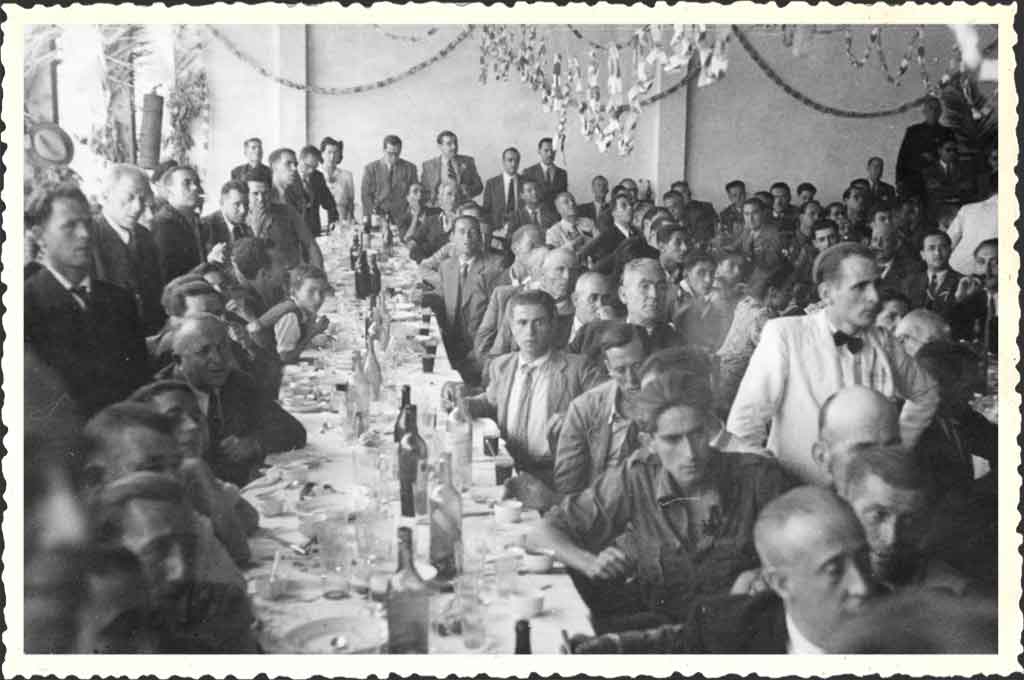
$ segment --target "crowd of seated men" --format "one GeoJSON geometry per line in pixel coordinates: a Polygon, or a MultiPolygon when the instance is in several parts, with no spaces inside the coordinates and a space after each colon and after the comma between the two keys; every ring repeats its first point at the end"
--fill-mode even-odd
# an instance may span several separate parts
{"type": "MultiPolygon", "coordinates": [[[[402,140],[385,136],[382,157],[364,167],[358,194],[364,214],[387,212],[422,279],[417,295],[436,312],[448,357],[466,384],[456,415],[494,418],[516,466],[505,491],[543,514],[526,541],[562,561],[590,611],[596,636],[572,639],[573,652],[700,652],[955,651],[987,649],[995,642],[997,428],[971,407],[997,345],[998,250],[994,218],[995,160],[980,170],[958,162],[956,142],[927,100],[924,123],[909,129],[899,153],[895,187],[883,181],[884,161],[874,156],[840,194],[820,198],[810,181],[749,192],[744,180],[729,179],[719,211],[679,180],[658,197],[650,181],[593,176],[589,201],[577,204],[549,137],[537,144],[538,162],[520,172],[520,150],[505,148],[486,182],[450,130],[437,135],[438,155],[417,166],[401,158],[402,140]],[[917,625],[922,633],[913,640],[879,631],[917,625]]],[[[151,174],[128,164],[109,167],[102,194],[91,201],[75,185],[36,186],[26,201],[25,334],[26,440],[26,645],[29,652],[259,652],[242,574],[259,514],[238,495],[272,453],[305,446],[306,430],[277,403],[282,372],[327,328],[319,310],[330,291],[317,238],[331,238],[335,221],[356,217],[354,174],[341,168],[343,141],[327,136],[319,146],[275,150],[264,165],[261,140],[245,141],[246,160],[220,188],[216,210],[201,214],[204,197],[197,170],[168,161],[151,174]]]]}

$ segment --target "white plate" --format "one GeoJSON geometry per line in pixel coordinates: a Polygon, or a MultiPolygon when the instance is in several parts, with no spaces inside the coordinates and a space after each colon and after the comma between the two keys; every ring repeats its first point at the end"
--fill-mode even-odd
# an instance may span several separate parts
{"type": "Polygon", "coordinates": [[[369,624],[365,617],[350,616],[319,619],[299,626],[289,631],[282,637],[282,641],[293,652],[303,654],[370,654],[377,653],[381,644],[385,642],[381,637],[379,628],[369,624]],[[344,638],[347,644],[344,648],[339,649],[332,646],[331,641],[339,636],[344,638]]]}

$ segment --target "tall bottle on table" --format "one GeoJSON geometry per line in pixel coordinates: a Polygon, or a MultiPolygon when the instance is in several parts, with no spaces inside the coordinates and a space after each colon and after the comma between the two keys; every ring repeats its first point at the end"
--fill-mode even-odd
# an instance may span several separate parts
{"type": "Polygon", "coordinates": [[[360,436],[366,431],[369,419],[372,390],[364,370],[363,362],[361,353],[357,350],[353,354],[353,373],[348,392],[349,401],[348,412],[352,423],[351,430],[356,437],[360,436]]]}
{"type": "Polygon", "coordinates": [[[389,581],[386,599],[387,604],[388,654],[427,654],[429,650],[430,610],[430,592],[427,585],[417,571],[414,563],[413,536],[411,528],[405,526],[398,528],[398,569],[389,581]]]}
{"type": "Polygon", "coordinates": [[[410,385],[403,385],[401,389],[401,396],[400,404],[393,431],[394,442],[396,445],[395,462],[394,467],[395,479],[399,479],[401,443],[403,438],[406,433],[406,424],[407,412],[411,404],[411,389],[410,385]]]}
{"type": "Polygon", "coordinates": [[[367,252],[364,248],[359,254],[355,272],[355,290],[357,299],[363,300],[369,297],[372,286],[370,264],[367,252]]]}
{"type": "Polygon", "coordinates": [[[417,421],[418,413],[415,405],[410,405],[405,409],[404,432],[398,446],[400,497],[400,512],[403,517],[410,518],[427,515],[427,485],[429,452],[426,443],[419,434],[417,421]]]}
{"type": "Polygon", "coordinates": [[[452,580],[461,570],[463,554],[462,525],[462,501],[460,492],[454,487],[452,479],[451,454],[447,452],[441,454],[438,466],[436,483],[432,489],[429,497],[430,537],[429,554],[431,563],[437,570],[439,579],[452,580]]]}
{"type": "MultiPolygon", "coordinates": [[[[446,451],[452,455],[452,463],[453,477],[458,488],[464,490],[469,488],[472,475],[472,457],[473,437],[471,420],[462,408],[453,408],[446,417],[445,428],[446,451]]],[[[461,403],[461,392],[457,399],[461,403]]]]}
{"type": "Polygon", "coordinates": [[[374,342],[371,332],[371,323],[369,318],[366,322],[365,333],[366,354],[363,368],[366,378],[371,390],[371,397],[373,401],[379,401],[382,383],[382,374],[379,362],[377,358],[374,342]]]}

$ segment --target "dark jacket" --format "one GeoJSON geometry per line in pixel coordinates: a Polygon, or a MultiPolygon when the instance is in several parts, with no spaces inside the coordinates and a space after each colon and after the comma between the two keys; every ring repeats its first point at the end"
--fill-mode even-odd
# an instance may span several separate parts
{"type": "Polygon", "coordinates": [[[25,342],[41,360],[55,370],[64,381],[70,394],[86,419],[109,404],[122,400],[148,380],[148,359],[144,337],[133,297],[127,290],[101,280],[92,280],[88,310],[83,311],[73,297],[57,280],[45,267],[25,281],[25,342]]]}
{"type": "Polygon", "coordinates": [[[562,168],[552,165],[552,180],[549,184],[546,179],[543,168],[537,163],[525,169],[521,174],[524,180],[531,180],[536,182],[540,201],[553,211],[554,201],[558,194],[568,190],[567,172],[562,168]]]}
{"type": "Polygon", "coordinates": [[[214,246],[220,243],[229,243],[242,238],[251,237],[255,235],[251,227],[247,224],[229,224],[223,215],[222,211],[219,210],[201,218],[199,225],[200,236],[203,247],[203,254],[207,256],[214,246]]]}
{"type": "MultiPolygon", "coordinates": [[[[262,395],[258,386],[249,375],[234,369],[220,391],[219,410],[216,399],[211,396],[207,417],[210,430],[210,451],[207,462],[219,478],[242,487],[256,477],[265,455],[304,447],[306,443],[306,431],[303,425],[274,401],[262,395]],[[227,458],[220,448],[221,441],[228,436],[256,439],[261,446],[261,455],[252,460],[234,461],[227,458]]],[[[171,365],[159,373],[157,377],[183,379],[175,366],[171,365]]]]}
{"type": "Polygon", "coordinates": [[[910,300],[912,308],[922,307],[935,312],[947,318],[954,303],[954,295],[960,279],[962,275],[949,268],[935,293],[929,290],[929,277],[926,271],[917,272],[909,275],[904,279],[904,291],[910,300]]]}
{"type": "Polygon", "coordinates": [[[160,302],[165,282],[161,266],[160,255],[152,235],[144,226],[133,227],[130,245],[124,243],[114,228],[102,215],[95,219],[92,243],[93,265],[93,277],[116,285],[129,291],[134,298],[144,334],[148,336],[159,331],[167,317],[160,302]]]}
{"type": "Polygon", "coordinates": [[[329,223],[338,222],[339,214],[333,195],[328,188],[323,174],[318,170],[314,169],[309,176],[308,185],[301,185],[306,197],[303,214],[307,227],[314,237],[322,235],[322,225],[320,213],[322,207],[327,213],[329,223]]]}
{"type": "Polygon", "coordinates": [[[767,592],[753,596],[726,596],[709,599],[696,605],[686,623],[666,625],[656,628],[595,637],[584,641],[576,648],[576,653],[649,653],[654,654],[707,653],[785,654],[788,650],[788,636],[783,602],[776,594],[767,592]]]}
{"type": "MultiPolygon", "coordinates": [[[[246,181],[246,177],[251,167],[247,162],[233,168],[230,175],[231,176],[231,180],[244,182],[246,181]]],[[[263,168],[268,172],[270,171],[270,167],[261,162],[257,167],[263,168]]]]}
{"type": "Polygon", "coordinates": [[[169,205],[164,205],[153,218],[151,229],[160,257],[160,264],[165,278],[169,281],[188,272],[203,262],[203,255],[198,223],[194,215],[186,215],[169,205]]]}

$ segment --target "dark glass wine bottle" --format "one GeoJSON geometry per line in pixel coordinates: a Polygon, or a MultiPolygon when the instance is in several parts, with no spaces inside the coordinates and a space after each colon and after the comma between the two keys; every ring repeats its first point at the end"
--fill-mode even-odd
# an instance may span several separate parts
{"type": "Polygon", "coordinates": [[[371,284],[371,277],[369,263],[366,250],[362,250],[359,255],[355,276],[355,280],[356,298],[362,300],[369,296],[371,284]]]}
{"type": "Polygon", "coordinates": [[[409,527],[399,527],[398,532],[398,569],[388,582],[387,599],[388,650],[389,654],[427,654],[429,650],[430,610],[429,588],[417,571],[414,562],[412,531],[409,527]]]}
{"type": "Polygon", "coordinates": [[[515,628],[515,634],[516,638],[515,647],[515,654],[532,654],[531,643],[530,625],[528,620],[523,619],[516,621],[515,628]]]}
{"type": "Polygon", "coordinates": [[[428,455],[426,442],[419,436],[417,422],[417,409],[415,405],[410,405],[406,410],[404,426],[405,432],[398,447],[401,516],[406,517],[415,517],[417,513],[415,500],[417,483],[420,472],[420,462],[427,459],[428,455]]]}
{"type": "Polygon", "coordinates": [[[382,275],[379,267],[378,256],[372,253],[369,258],[369,294],[375,296],[380,294],[382,286],[382,275]]]}

